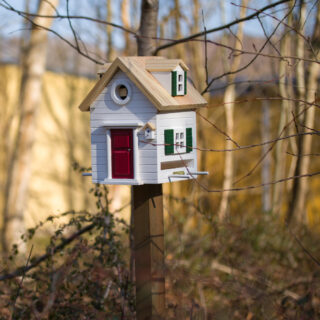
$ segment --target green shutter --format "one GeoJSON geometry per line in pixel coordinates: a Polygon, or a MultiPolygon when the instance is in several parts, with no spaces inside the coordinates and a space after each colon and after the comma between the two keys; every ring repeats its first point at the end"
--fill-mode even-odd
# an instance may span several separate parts
{"type": "Polygon", "coordinates": [[[193,148],[193,143],[192,132],[192,128],[186,128],[186,152],[188,153],[192,152],[193,148]]]}
{"type": "Polygon", "coordinates": [[[187,71],[184,71],[184,93],[186,96],[187,92],[187,71]]]}
{"type": "Polygon", "coordinates": [[[176,71],[172,71],[171,74],[172,91],[172,96],[177,96],[177,73],[176,71]]]}
{"type": "Polygon", "coordinates": [[[172,129],[168,129],[164,130],[165,150],[165,155],[175,154],[174,153],[174,130],[172,129]]]}

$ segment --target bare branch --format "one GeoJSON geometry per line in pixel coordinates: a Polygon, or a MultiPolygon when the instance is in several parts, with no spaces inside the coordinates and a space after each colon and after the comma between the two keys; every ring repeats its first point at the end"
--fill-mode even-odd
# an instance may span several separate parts
{"type": "Polygon", "coordinates": [[[54,16],[46,15],[39,15],[19,10],[13,7],[5,0],[0,0],[5,3],[5,5],[0,3],[0,6],[6,9],[16,13],[24,18],[29,17],[38,17],[54,19],[66,19],[81,20],[85,20],[101,24],[109,25],[113,27],[136,36],[137,34],[136,32],[130,29],[114,23],[103,20],[90,17],[86,16],[70,15],[63,15],[56,13],[58,14],[54,16]]]}
{"type": "Polygon", "coordinates": [[[170,41],[170,42],[160,46],[156,48],[156,50],[152,54],[157,55],[159,51],[163,50],[176,45],[179,44],[184,43],[207,34],[217,32],[226,29],[228,29],[234,25],[238,24],[241,22],[247,21],[252,19],[269,9],[289,1],[291,0],[282,0],[268,5],[262,8],[257,10],[256,12],[241,19],[237,19],[229,23],[222,26],[206,30],[189,36],[181,39],[175,40],[170,41]]]}
{"type": "Polygon", "coordinates": [[[96,225],[97,224],[93,223],[81,229],[80,230],[69,237],[65,239],[58,245],[50,249],[50,252],[47,253],[35,259],[33,263],[28,266],[28,265],[19,268],[14,271],[14,272],[6,274],[0,275],[0,281],[2,281],[14,278],[22,275],[26,273],[57,253],[64,249],[65,247],[76,239],[83,234],[88,232],[92,230],[96,225]]]}
{"type": "MultiPolygon", "coordinates": [[[[255,56],[245,65],[241,67],[236,70],[232,70],[228,72],[222,74],[212,79],[211,80],[207,86],[202,92],[202,94],[206,93],[214,81],[215,81],[224,77],[225,76],[235,74],[240,72],[246,69],[256,60],[259,55],[264,49],[267,44],[273,36],[281,24],[291,12],[293,10],[293,6],[289,11],[279,22],[270,35],[261,47],[255,56]]],[[[259,12],[258,9],[257,12],[259,12]]]]}
{"type": "Polygon", "coordinates": [[[224,135],[227,139],[228,140],[229,140],[235,144],[239,149],[240,147],[240,145],[235,141],[225,132],[218,127],[212,122],[208,119],[203,116],[198,112],[197,113],[200,117],[211,125],[219,132],[224,135]]]}

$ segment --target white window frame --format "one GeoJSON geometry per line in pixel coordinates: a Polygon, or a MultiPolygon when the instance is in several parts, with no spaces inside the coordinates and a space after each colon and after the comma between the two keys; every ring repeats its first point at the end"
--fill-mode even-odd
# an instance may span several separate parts
{"type": "Polygon", "coordinates": [[[184,85],[185,83],[184,78],[185,74],[184,76],[184,71],[182,70],[183,71],[178,70],[176,74],[177,80],[176,78],[177,87],[176,89],[177,95],[184,95],[184,85]],[[181,79],[181,80],[179,79],[180,77],[181,79]],[[180,86],[180,91],[179,89],[180,86]]]}
{"type": "Polygon", "coordinates": [[[115,80],[112,85],[111,88],[111,92],[110,94],[113,101],[117,104],[121,106],[125,105],[126,104],[131,100],[133,93],[133,91],[130,82],[126,80],[115,80]],[[117,88],[120,86],[125,86],[128,92],[127,96],[125,99],[121,99],[118,95],[117,92],[117,88]]]}
{"type": "Polygon", "coordinates": [[[185,129],[181,128],[177,128],[179,129],[174,129],[174,152],[175,154],[186,153],[186,136],[185,129]]]}

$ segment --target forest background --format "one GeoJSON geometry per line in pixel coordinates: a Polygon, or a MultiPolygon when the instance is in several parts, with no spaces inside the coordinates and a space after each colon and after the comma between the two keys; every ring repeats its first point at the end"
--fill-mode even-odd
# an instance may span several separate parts
{"type": "MultiPolygon", "coordinates": [[[[184,60],[190,68],[193,83],[209,102],[209,107],[198,112],[198,143],[199,171],[209,171],[209,176],[192,181],[164,185],[167,310],[172,318],[234,319],[315,319],[320,313],[319,271],[319,176],[320,169],[317,121],[319,114],[318,86],[319,74],[320,12],[319,1],[238,1],[164,0],[159,3],[158,26],[150,53],[184,60]]],[[[132,265],[127,234],[130,228],[130,188],[123,186],[103,188],[92,186],[90,179],[80,173],[90,167],[90,139],[89,116],[76,108],[97,79],[96,74],[101,65],[119,56],[137,55],[137,40],[142,39],[140,17],[143,13],[141,2],[133,0],[111,1],[0,1],[0,48],[0,131],[0,189],[2,269],[0,292],[3,298],[0,305],[3,318],[66,316],[77,308],[92,318],[113,314],[125,319],[134,317],[132,265]],[[90,244],[91,223],[102,209],[108,212],[115,223],[110,230],[102,249],[99,236],[90,244]],[[82,254],[95,257],[97,246],[100,254],[110,251],[110,245],[117,249],[112,261],[87,266],[82,254]],[[95,275],[95,279],[80,281],[72,272],[87,268],[95,275]],[[44,250],[62,245],[69,253],[55,257],[56,249],[42,260],[44,250]],[[71,288],[78,291],[81,281],[90,287],[75,303],[71,288]],[[34,266],[28,280],[23,280],[27,272],[16,267],[29,264],[34,266]],[[90,285],[100,281],[101,292],[94,294],[90,285]],[[43,288],[39,287],[41,271],[45,281],[43,288]],[[70,256],[81,264],[70,266],[70,256]]],[[[101,224],[101,229],[106,235],[106,226],[101,224]]]]}

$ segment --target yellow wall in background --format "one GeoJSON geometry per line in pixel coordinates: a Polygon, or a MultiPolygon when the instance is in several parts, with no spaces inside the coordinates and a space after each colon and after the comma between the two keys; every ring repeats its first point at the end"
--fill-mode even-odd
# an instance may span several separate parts
{"type": "MultiPolygon", "coordinates": [[[[91,177],[82,177],[81,173],[73,169],[73,164],[77,162],[84,167],[91,167],[89,112],[80,112],[78,106],[95,82],[86,78],[63,74],[58,74],[51,72],[46,72],[44,79],[42,102],[37,117],[36,139],[33,148],[33,161],[31,165],[32,173],[25,218],[28,228],[50,215],[55,215],[70,210],[95,210],[95,202],[89,191],[92,186],[91,177]]],[[[6,145],[12,150],[15,130],[18,117],[17,109],[19,92],[20,71],[17,66],[3,64],[0,68],[1,77],[0,84],[0,126],[1,134],[10,123],[7,137],[0,142],[0,186],[1,194],[0,203],[2,209],[3,203],[5,178],[8,164],[5,159],[8,152],[6,145]]],[[[118,208],[130,200],[130,190],[126,187],[116,187],[110,189],[110,196],[114,199],[112,208],[118,208]]]]}

